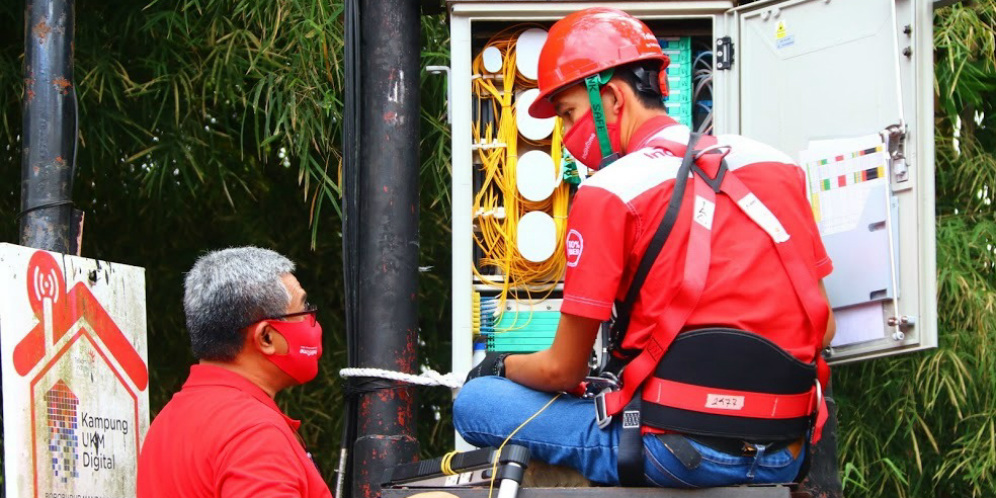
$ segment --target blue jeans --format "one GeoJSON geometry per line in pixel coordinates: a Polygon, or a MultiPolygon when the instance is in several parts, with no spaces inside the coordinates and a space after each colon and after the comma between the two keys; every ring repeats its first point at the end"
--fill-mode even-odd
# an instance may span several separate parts
{"type": "MultiPolygon", "coordinates": [[[[544,411],[516,433],[509,442],[526,446],[536,460],[575,468],[591,481],[609,485],[618,485],[617,454],[620,429],[618,418],[604,431],[595,422],[593,401],[563,394],[544,411]]],[[[689,440],[691,445],[701,454],[701,462],[695,469],[688,469],[653,435],[645,435],[644,439],[645,477],[650,484],[662,487],[709,487],[742,484],[759,484],[791,482],[799,472],[803,459],[801,454],[794,458],[787,448],[757,456],[732,456],[689,440]]],[[[556,395],[533,390],[501,377],[481,377],[465,384],[454,402],[453,413],[454,425],[464,439],[473,445],[497,447],[517,428],[556,395]]]]}

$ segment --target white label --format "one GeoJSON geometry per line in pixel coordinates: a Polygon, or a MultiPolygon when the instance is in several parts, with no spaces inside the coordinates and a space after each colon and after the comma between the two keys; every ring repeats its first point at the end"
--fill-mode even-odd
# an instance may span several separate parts
{"type": "Polygon", "coordinates": [[[769,234],[770,237],[777,243],[781,243],[789,240],[789,235],[780,222],[770,211],[753,193],[749,193],[740,200],[738,204],[744,212],[758,225],[769,234]]]}
{"type": "Polygon", "coordinates": [[[711,230],[715,208],[715,204],[712,202],[700,196],[696,196],[694,210],[694,221],[709,230],[711,230]]]}
{"type": "Polygon", "coordinates": [[[708,394],[705,406],[706,408],[730,410],[741,410],[744,408],[745,396],[722,395],[718,394],[708,394]]]}

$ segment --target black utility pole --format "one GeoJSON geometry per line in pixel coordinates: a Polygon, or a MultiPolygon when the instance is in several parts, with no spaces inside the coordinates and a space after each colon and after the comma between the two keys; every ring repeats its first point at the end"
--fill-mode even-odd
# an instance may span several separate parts
{"type": "MultiPolygon", "coordinates": [[[[354,269],[345,270],[356,280],[355,310],[346,310],[356,316],[350,336],[355,342],[356,366],[414,373],[417,359],[417,317],[419,177],[419,98],[420,12],[418,0],[379,0],[354,3],[359,15],[359,73],[348,81],[361,86],[352,94],[358,98],[359,130],[347,147],[358,146],[358,154],[346,154],[347,162],[351,156],[359,162],[347,166],[346,179],[354,178],[356,197],[351,222],[347,219],[344,244],[359,244],[343,250],[357,261],[354,269]]],[[[352,452],[352,498],[378,497],[385,470],[398,464],[414,462],[419,449],[415,435],[415,389],[384,381],[361,382],[364,386],[354,399],[357,416],[356,437],[352,452]]],[[[346,126],[354,124],[347,115],[346,126]]],[[[350,46],[346,52],[356,54],[350,46]]]]}
{"type": "Polygon", "coordinates": [[[70,228],[73,216],[71,200],[75,156],[77,113],[73,71],[74,0],[28,0],[25,9],[25,39],[23,116],[20,245],[64,253],[74,252],[77,245],[73,239],[70,228]]]}

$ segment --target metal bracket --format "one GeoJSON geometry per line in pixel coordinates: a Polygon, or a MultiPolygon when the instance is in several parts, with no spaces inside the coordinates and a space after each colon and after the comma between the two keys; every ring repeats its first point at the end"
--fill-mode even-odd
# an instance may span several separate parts
{"type": "Polygon", "coordinates": [[[900,317],[890,317],[887,322],[889,326],[896,327],[903,329],[906,329],[914,327],[917,319],[913,316],[904,315],[900,317]]]}
{"type": "Polygon", "coordinates": [[[887,147],[888,152],[891,162],[891,169],[894,179],[898,183],[907,182],[909,179],[909,173],[905,153],[908,126],[901,121],[897,124],[892,124],[879,133],[887,147]]]}
{"type": "Polygon", "coordinates": [[[916,317],[904,315],[899,317],[891,317],[887,320],[887,324],[891,327],[895,327],[897,329],[891,334],[891,338],[895,341],[900,342],[906,339],[905,331],[914,327],[916,323],[916,317]]]}
{"type": "Polygon", "coordinates": [[[721,70],[730,70],[734,62],[734,48],[731,36],[718,38],[716,42],[716,69],[721,70]]]}
{"type": "Polygon", "coordinates": [[[452,99],[452,91],[450,67],[444,66],[432,65],[425,68],[430,74],[445,74],[446,82],[446,93],[447,97],[446,108],[446,116],[447,122],[452,124],[452,109],[451,105],[452,99]]]}

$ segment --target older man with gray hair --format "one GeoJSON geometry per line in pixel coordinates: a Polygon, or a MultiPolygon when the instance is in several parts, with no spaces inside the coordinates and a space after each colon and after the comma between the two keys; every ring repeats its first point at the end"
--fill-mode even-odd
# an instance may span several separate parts
{"type": "Polygon", "coordinates": [[[139,498],[177,497],[332,497],[297,432],[300,422],[284,415],[272,398],[283,389],[308,382],[316,376],[322,349],[322,329],[315,316],[316,309],[307,303],[307,294],[293,274],[294,264],[284,256],[267,249],[244,247],[214,251],[201,257],[186,276],[184,307],[192,348],[199,364],[193,365],[187,381],[151,424],[139,460],[137,481],[139,498]]]}

